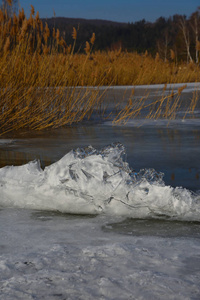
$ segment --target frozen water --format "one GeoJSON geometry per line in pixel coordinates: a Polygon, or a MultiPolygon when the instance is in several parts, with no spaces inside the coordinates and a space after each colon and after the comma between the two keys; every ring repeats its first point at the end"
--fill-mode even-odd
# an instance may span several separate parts
{"type": "Polygon", "coordinates": [[[39,161],[34,161],[21,166],[7,166],[0,169],[0,194],[1,192],[0,205],[3,207],[13,207],[37,209],[50,210],[54,210],[67,213],[86,214],[103,214],[118,215],[128,216],[134,218],[152,218],[169,217],[173,219],[186,220],[200,220],[200,196],[193,193],[186,189],[179,187],[174,188],[165,184],[162,179],[163,174],[157,172],[153,169],[148,169],[140,170],[137,174],[133,171],[125,160],[126,155],[124,145],[117,143],[106,147],[99,151],[90,146],[83,149],[79,148],[71,151],[58,161],[42,170],[39,161]]]}
{"type": "MultiPolygon", "coordinates": [[[[145,130],[136,129],[140,120],[142,125],[145,119],[128,121],[128,127],[118,127],[104,126],[85,128],[66,128],[60,137],[57,131],[54,135],[34,132],[34,139],[30,132],[26,135],[19,135],[17,140],[12,140],[12,135],[0,140],[1,150],[1,166],[13,164],[21,166],[8,166],[0,169],[0,299],[5,300],[58,300],[70,299],[75,300],[96,299],[109,300],[128,299],[179,300],[200,299],[200,247],[199,196],[186,189],[173,186],[183,185],[195,191],[199,189],[199,179],[194,177],[199,174],[199,119],[174,120],[168,125],[169,131],[164,129],[166,120],[145,121],[145,130]],[[104,143],[121,140],[126,146],[128,155],[129,165],[126,161],[126,154],[123,144],[114,144],[99,151],[91,147],[68,151],[81,145],[92,145],[99,149],[104,143]],[[42,166],[55,162],[43,170],[38,160],[21,165],[39,156],[42,166]],[[151,169],[153,167],[165,173],[165,183],[163,179],[163,174],[151,169]],[[167,179],[175,169],[175,180],[167,179]],[[155,133],[158,127],[159,140],[155,133]],[[136,168],[137,172],[133,171],[130,166],[136,168]]],[[[187,89],[183,90],[183,94],[198,88],[200,84],[188,84],[187,89]]],[[[118,100],[124,92],[121,87],[114,88],[118,100]]],[[[155,89],[163,90],[163,86],[152,86],[150,95],[156,95],[155,89]]],[[[136,87],[136,97],[143,91],[148,87],[136,87]]],[[[174,85],[167,88],[177,90],[180,85],[174,85]]],[[[108,98],[113,98],[112,86],[108,98]]],[[[126,87],[130,93],[133,87],[126,87]]]]}
{"type": "MultiPolygon", "coordinates": [[[[198,82],[191,82],[186,84],[184,83],[176,83],[167,84],[165,87],[165,84],[155,84],[149,85],[125,86],[108,86],[110,87],[104,86],[99,87],[96,89],[108,90],[112,89],[117,91],[123,89],[129,90],[135,88],[133,89],[137,89],[142,90],[140,89],[147,90],[162,90],[165,88],[171,90],[178,91],[178,87],[179,88],[185,85],[186,85],[186,88],[182,91],[185,92],[192,92],[195,90],[200,90],[200,83],[198,82]]],[[[91,87],[92,89],[95,87],[91,87]]]]}
{"type": "MultiPolygon", "coordinates": [[[[140,299],[165,300],[174,299],[178,300],[199,299],[200,295],[200,240],[197,234],[188,236],[183,234],[179,236],[177,229],[174,239],[172,234],[165,237],[155,236],[151,226],[143,220],[130,223],[130,221],[122,222],[121,218],[101,215],[95,217],[81,216],[73,216],[51,212],[4,208],[0,213],[1,234],[0,245],[0,292],[2,300],[25,300],[29,299],[33,300],[82,299],[102,299],[109,300],[140,299]],[[123,223],[124,228],[129,223],[128,227],[121,235],[120,229],[123,223]],[[141,222],[146,225],[145,231],[141,222]],[[138,232],[135,236],[134,229],[138,232]]],[[[166,227],[162,220],[156,226],[173,232],[173,220],[170,228],[167,222],[166,227]]],[[[185,230],[190,227],[199,232],[199,223],[187,225],[183,222],[185,230]]]]}
{"type": "Polygon", "coordinates": [[[0,145],[6,144],[4,145],[9,144],[10,144],[14,142],[14,140],[10,139],[0,139],[0,145]]]}

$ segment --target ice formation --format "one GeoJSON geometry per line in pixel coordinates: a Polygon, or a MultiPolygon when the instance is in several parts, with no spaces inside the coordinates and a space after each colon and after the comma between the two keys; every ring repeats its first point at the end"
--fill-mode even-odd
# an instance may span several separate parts
{"type": "Polygon", "coordinates": [[[0,206],[6,206],[50,210],[57,210],[62,212],[84,214],[96,214],[103,213],[121,215],[125,215],[138,218],[155,217],[168,217],[177,219],[192,220],[200,220],[200,197],[183,188],[166,186],[162,180],[163,174],[159,173],[152,169],[147,169],[141,170],[137,173],[132,170],[124,159],[126,155],[124,145],[117,143],[106,147],[99,151],[90,146],[86,148],[80,148],[71,151],[58,161],[42,170],[39,161],[34,161],[21,166],[7,166],[0,169],[0,206]]]}

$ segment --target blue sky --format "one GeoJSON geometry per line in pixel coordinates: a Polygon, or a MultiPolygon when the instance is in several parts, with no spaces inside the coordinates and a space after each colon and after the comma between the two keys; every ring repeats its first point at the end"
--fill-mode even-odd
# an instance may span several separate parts
{"type": "Polygon", "coordinates": [[[151,0],[97,0],[99,1],[91,0],[20,0],[21,7],[25,8],[25,12],[29,15],[31,3],[34,6],[36,11],[39,11],[41,17],[52,17],[54,9],[56,16],[60,16],[76,18],[97,19],[102,19],[123,22],[135,22],[144,18],[147,21],[154,21],[160,17],[160,16],[167,17],[177,14],[183,14],[190,16],[192,12],[194,12],[200,4],[199,0],[151,0]]]}

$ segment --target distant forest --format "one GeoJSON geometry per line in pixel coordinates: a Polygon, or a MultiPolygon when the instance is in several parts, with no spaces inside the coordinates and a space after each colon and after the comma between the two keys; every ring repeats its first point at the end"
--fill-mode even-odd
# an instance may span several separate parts
{"type": "Polygon", "coordinates": [[[78,30],[76,45],[76,51],[82,52],[85,46],[85,42],[90,40],[90,39],[94,31],[96,37],[94,50],[117,50],[120,48],[125,51],[131,52],[136,51],[139,53],[147,52],[154,56],[158,53],[160,57],[165,61],[170,60],[173,54],[175,57],[176,61],[199,62],[200,41],[200,6],[189,18],[185,16],[177,14],[168,18],[161,17],[154,22],[153,23],[145,21],[145,19],[134,23],[124,23],[101,20],[93,20],[56,17],[45,19],[42,20],[47,23],[50,29],[53,30],[53,27],[58,28],[62,36],[68,45],[73,43],[72,36],[73,26],[78,30]]]}

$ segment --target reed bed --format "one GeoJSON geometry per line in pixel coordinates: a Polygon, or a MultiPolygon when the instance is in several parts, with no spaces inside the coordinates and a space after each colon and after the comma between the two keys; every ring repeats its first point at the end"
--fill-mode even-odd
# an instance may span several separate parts
{"type": "Polygon", "coordinates": [[[145,123],[145,119],[151,119],[155,120],[160,119],[164,119],[168,120],[168,125],[171,120],[177,119],[177,116],[183,120],[187,117],[188,118],[196,118],[194,113],[196,108],[200,109],[199,108],[199,98],[200,93],[198,89],[195,89],[189,99],[187,93],[184,97],[183,92],[185,88],[186,90],[187,84],[183,84],[176,90],[173,89],[166,91],[167,87],[167,84],[165,84],[162,92],[157,93],[157,96],[152,97],[147,89],[146,94],[138,99],[134,97],[134,87],[127,103],[114,117],[113,124],[126,124],[130,118],[131,119],[142,118],[145,123]]]}
{"type": "MultiPolygon", "coordinates": [[[[200,69],[198,65],[184,63],[178,64],[173,60],[164,63],[157,54],[155,58],[147,54],[129,53],[120,49],[113,51],[94,51],[95,37],[94,32],[90,40],[86,42],[83,50],[75,53],[74,49],[77,41],[77,29],[73,28],[71,44],[67,44],[58,29],[49,30],[47,23],[44,24],[32,5],[29,19],[25,15],[22,8],[17,15],[12,11],[12,0],[7,0],[9,10],[3,7],[0,11],[0,111],[1,115],[0,122],[0,135],[7,132],[23,128],[38,130],[50,127],[58,127],[79,122],[86,118],[89,118],[94,110],[100,110],[103,99],[103,93],[99,93],[98,87],[114,85],[135,85],[167,83],[192,82],[198,81],[200,77],[200,69]],[[90,86],[98,88],[91,90],[90,86]]],[[[147,97],[133,103],[129,102],[125,108],[116,117],[115,121],[120,122],[136,116],[142,108],[149,106],[150,110],[149,117],[154,118],[164,115],[170,119],[179,106],[180,92],[178,92],[176,99],[170,102],[171,97],[163,97],[147,105],[147,97]],[[163,107],[166,108],[163,114],[163,107]]],[[[197,93],[190,102],[189,109],[194,111],[198,101],[197,93]]]]}

